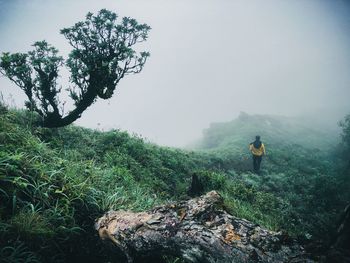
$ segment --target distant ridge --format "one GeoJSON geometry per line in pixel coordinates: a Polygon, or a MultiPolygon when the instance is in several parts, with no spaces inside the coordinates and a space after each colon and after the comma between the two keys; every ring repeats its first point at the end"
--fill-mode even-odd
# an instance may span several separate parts
{"type": "Polygon", "coordinates": [[[256,114],[252,115],[242,112],[237,118],[229,122],[212,123],[209,128],[204,130],[202,140],[197,144],[195,148],[204,150],[208,150],[232,147],[236,148],[245,147],[254,139],[256,135],[260,135],[263,141],[269,144],[297,144],[309,148],[314,148],[321,149],[328,148],[338,141],[339,137],[334,130],[334,127],[328,128],[323,125],[313,123],[312,120],[306,120],[302,118],[294,117],[288,117],[276,115],[262,115],[256,114]]]}

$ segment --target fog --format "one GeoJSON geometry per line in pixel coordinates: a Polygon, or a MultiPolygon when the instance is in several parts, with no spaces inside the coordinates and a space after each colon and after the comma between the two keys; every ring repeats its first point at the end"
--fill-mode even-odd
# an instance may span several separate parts
{"type": "MultiPolygon", "coordinates": [[[[61,28],[70,26],[83,19],[87,12],[96,12],[104,7],[118,13],[119,17],[130,16],[152,27],[148,41],[139,47],[150,52],[151,56],[140,74],[125,77],[119,84],[113,98],[107,101],[100,100],[89,108],[75,124],[102,130],[116,128],[139,134],[160,145],[183,146],[200,137],[203,129],[211,123],[233,120],[242,111],[253,114],[274,114],[290,116],[307,115],[331,118],[335,125],[342,116],[350,112],[350,4],[346,1],[335,0],[323,1],[221,0],[115,0],[111,1],[81,0],[22,0],[0,1],[0,52],[26,52],[35,41],[44,39],[60,50],[60,54],[66,56],[70,50],[70,46],[59,32],[61,28]]],[[[4,77],[0,77],[0,90],[6,102],[17,107],[23,107],[25,96],[21,90],[4,77]]],[[[66,72],[61,72],[63,89],[68,85],[66,72]]]]}

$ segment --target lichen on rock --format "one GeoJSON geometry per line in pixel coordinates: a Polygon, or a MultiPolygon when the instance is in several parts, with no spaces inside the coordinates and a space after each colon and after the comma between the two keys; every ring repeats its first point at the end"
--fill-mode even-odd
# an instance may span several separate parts
{"type": "Polygon", "coordinates": [[[115,250],[124,257],[126,262],[145,262],[152,257],[154,262],[163,255],[172,255],[182,258],[185,262],[200,263],[261,262],[314,262],[306,256],[304,248],[294,240],[283,233],[270,231],[265,229],[247,220],[238,218],[226,212],[223,208],[223,198],[215,191],[211,191],[205,195],[185,201],[156,207],[149,211],[137,213],[126,211],[110,211],[97,220],[96,227],[102,240],[111,241],[115,250]]]}

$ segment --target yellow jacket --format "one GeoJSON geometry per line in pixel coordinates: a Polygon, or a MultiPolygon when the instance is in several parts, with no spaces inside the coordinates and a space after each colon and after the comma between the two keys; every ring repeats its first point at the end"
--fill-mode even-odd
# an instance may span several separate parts
{"type": "Polygon", "coordinates": [[[253,143],[249,145],[249,149],[252,153],[252,154],[257,156],[261,156],[266,154],[264,145],[262,142],[260,148],[258,148],[258,149],[254,147],[253,143]]]}

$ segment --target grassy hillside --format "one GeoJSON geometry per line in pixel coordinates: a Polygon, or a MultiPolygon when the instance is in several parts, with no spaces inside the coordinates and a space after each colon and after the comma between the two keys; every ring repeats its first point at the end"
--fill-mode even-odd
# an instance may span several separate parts
{"type": "MultiPolygon", "coordinates": [[[[110,262],[113,256],[101,245],[93,227],[96,218],[110,209],[128,209],[138,211],[147,209],[157,204],[187,198],[187,191],[193,173],[197,173],[205,187],[204,191],[216,189],[224,196],[227,209],[233,214],[253,221],[274,230],[283,230],[296,235],[324,235],[348,196],[338,190],[345,186],[335,177],[335,169],[329,159],[324,159],[325,153],[301,146],[280,147],[275,149],[267,142],[270,159],[265,163],[263,176],[259,177],[249,171],[250,161],[244,160],[245,150],[228,146],[237,144],[218,135],[219,146],[215,150],[195,152],[163,147],[152,144],[139,137],[120,131],[101,132],[74,126],[58,129],[44,129],[33,125],[33,116],[27,112],[10,110],[0,106],[0,258],[5,262],[110,262]],[[289,151],[294,151],[296,155],[290,156],[289,151]]],[[[246,144],[245,131],[236,135],[237,141],[246,144]]],[[[171,258],[167,257],[166,262],[172,262],[171,258]]]]}
{"type": "MultiPolygon", "coordinates": [[[[279,211],[278,218],[283,214],[288,213],[279,224],[283,229],[287,229],[291,232],[312,236],[321,239],[327,239],[325,234],[341,209],[350,201],[348,190],[350,183],[350,177],[345,175],[348,171],[340,166],[343,162],[340,152],[343,147],[340,135],[333,126],[328,128],[312,125],[313,121],[306,122],[300,119],[266,115],[249,115],[242,112],[238,118],[230,122],[213,124],[205,130],[202,141],[196,145],[197,150],[213,153],[221,160],[221,168],[226,174],[230,174],[233,181],[242,183],[264,193],[269,193],[282,202],[282,207],[273,208],[279,211]],[[248,144],[254,140],[256,134],[260,134],[268,155],[263,158],[262,167],[262,174],[259,176],[253,173],[251,155],[248,149],[248,144]]],[[[251,218],[250,211],[246,217],[251,218]]]]}
{"type": "Polygon", "coordinates": [[[129,135],[125,132],[113,131],[104,133],[74,126],[53,130],[45,129],[31,126],[32,116],[28,113],[20,111],[8,111],[2,106],[0,118],[0,240],[0,257],[7,262],[15,262],[29,258],[44,262],[75,262],[83,260],[94,262],[103,262],[109,260],[104,256],[107,255],[100,246],[93,227],[95,219],[104,212],[110,209],[120,209],[143,210],[168,200],[175,200],[186,195],[186,191],[193,171],[207,167],[215,167],[208,156],[158,146],[145,142],[141,138],[129,135]]]}
{"type": "Polygon", "coordinates": [[[266,147],[267,155],[263,163],[263,173],[268,174],[275,173],[288,172],[304,174],[329,173],[332,168],[335,150],[341,140],[339,133],[335,132],[333,126],[329,129],[315,126],[301,119],[267,115],[249,115],[245,113],[241,113],[239,117],[231,122],[223,123],[215,123],[203,132],[203,138],[194,148],[202,152],[211,153],[223,160],[222,167],[225,171],[233,169],[235,172],[242,173],[252,171],[251,155],[248,149],[249,143],[255,140],[255,136],[259,134],[266,147]]]}
{"type": "Polygon", "coordinates": [[[241,112],[238,118],[226,123],[212,123],[208,129],[203,131],[203,140],[198,144],[197,148],[204,149],[215,149],[230,148],[236,151],[243,146],[246,147],[247,143],[252,142],[258,133],[267,143],[277,144],[281,143],[286,144],[296,144],[308,148],[323,149],[332,147],[339,139],[334,132],[334,127],[325,128],[325,126],[314,124],[309,120],[298,118],[270,115],[251,115],[241,112]]]}

